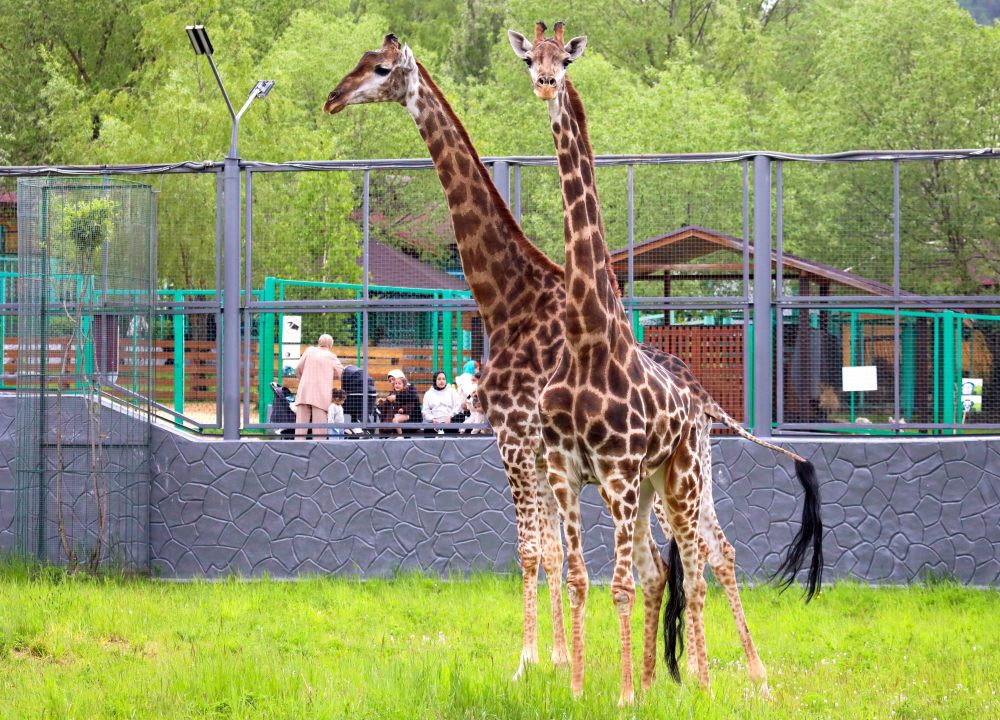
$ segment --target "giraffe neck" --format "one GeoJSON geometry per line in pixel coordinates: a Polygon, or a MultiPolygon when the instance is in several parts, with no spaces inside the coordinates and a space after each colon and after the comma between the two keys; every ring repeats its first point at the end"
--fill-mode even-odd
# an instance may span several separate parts
{"type": "Polygon", "coordinates": [[[489,334],[511,319],[511,308],[526,308],[519,296],[541,286],[548,276],[562,283],[562,269],[528,241],[499,194],[463,127],[423,66],[418,63],[419,76],[415,72],[404,103],[412,115],[427,146],[446,195],[460,256],[467,281],[479,307],[485,328],[489,334]]]}
{"type": "Polygon", "coordinates": [[[566,339],[569,349],[620,338],[634,344],[635,338],[618,295],[618,285],[612,269],[605,239],[596,185],[594,157],[589,141],[583,107],[567,77],[555,99],[547,104],[556,148],[563,198],[565,231],[566,339]]]}

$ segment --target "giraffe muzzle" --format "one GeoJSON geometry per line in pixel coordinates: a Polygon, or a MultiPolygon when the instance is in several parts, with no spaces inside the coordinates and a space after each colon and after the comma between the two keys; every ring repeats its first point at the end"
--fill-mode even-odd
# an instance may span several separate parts
{"type": "Polygon", "coordinates": [[[346,105],[343,94],[339,89],[335,89],[329,94],[327,99],[324,104],[323,109],[325,113],[331,114],[335,114],[344,108],[346,105]]]}
{"type": "Polygon", "coordinates": [[[556,81],[554,76],[542,76],[537,79],[535,83],[535,92],[538,97],[546,100],[554,98],[556,93],[556,81]]]}

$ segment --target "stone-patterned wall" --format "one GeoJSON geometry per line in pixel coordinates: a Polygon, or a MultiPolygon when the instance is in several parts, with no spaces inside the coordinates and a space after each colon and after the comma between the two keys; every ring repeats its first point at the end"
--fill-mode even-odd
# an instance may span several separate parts
{"type": "MultiPolygon", "coordinates": [[[[171,577],[338,572],[377,576],[412,567],[441,573],[479,568],[511,569],[516,563],[516,534],[509,492],[493,439],[487,438],[299,442],[289,441],[245,442],[194,441],[157,428],[153,434],[151,556],[155,572],[171,577]]],[[[1000,442],[991,440],[912,442],[873,439],[796,442],[789,445],[815,462],[821,485],[828,576],[849,576],[869,581],[907,582],[928,571],[953,575],[966,583],[1000,585],[1000,442]]],[[[738,569],[747,576],[764,576],[774,569],[796,530],[802,494],[786,459],[744,440],[726,439],[714,442],[714,495],[720,521],[737,550],[738,569]]],[[[612,566],[612,524],[593,487],[584,489],[585,552],[592,578],[608,578],[612,566]]]]}
{"type": "MultiPolygon", "coordinates": [[[[160,428],[152,429],[152,483],[150,502],[150,557],[154,572],[169,577],[212,577],[229,574],[286,576],[314,572],[356,573],[372,577],[410,568],[442,573],[480,568],[512,569],[516,563],[516,534],[509,492],[493,439],[485,438],[302,442],[286,441],[227,442],[195,439],[160,428]]],[[[848,576],[875,582],[907,582],[928,571],[952,575],[966,583],[1000,586],[1000,440],[899,441],[891,439],[834,439],[788,443],[815,463],[821,486],[828,576],[848,576]]],[[[787,460],[741,439],[724,439],[714,442],[714,496],[721,524],[736,548],[739,570],[748,576],[762,576],[775,567],[796,530],[802,495],[787,460]]],[[[13,402],[0,402],[0,549],[13,548],[14,473],[13,402]]],[[[611,523],[593,488],[584,489],[585,552],[592,578],[607,578],[611,565],[611,523]]]]}
{"type": "MultiPolygon", "coordinates": [[[[33,460],[40,464],[48,478],[55,478],[60,464],[63,469],[62,497],[57,498],[54,484],[48,485],[44,501],[50,512],[45,513],[45,526],[28,529],[31,536],[41,535],[46,559],[55,562],[65,562],[66,556],[61,544],[56,513],[50,510],[60,504],[71,545],[79,553],[83,554],[96,543],[98,511],[91,486],[90,449],[87,440],[89,417],[87,405],[80,397],[67,396],[62,399],[62,406],[58,415],[50,402],[44,422],[39,422],[41,440],[48,448],[33,460]],[[61,464],[56,462],[56,415],[62,418],[65,431],[62,437],[61,464]]],[[[98,418],[103,438],[101,452],[105,474],[100,479],[106,483],[109,528],[105,539],[111,544],[104,547],[104,557],[131,568],[148,566],[149,470],[149,448],[150,426],[140,415],[129,415],[104,405],[98,418]]],[[[0,549],[14,548],[17,541],[14,519],[17,503],[16,460],[18,456],[15,418],[18,404],[13,393],[0,394],[0,549]]]]}
{"type": "Polygon", "coordinates": [[[15,530],[13,525],[16,500],[16,480],[14,464],[17,452],[16,440],[14,434],[16,405],[12,394],[0,395],[0,550],[13,548],[16,543],[15,530]]]}

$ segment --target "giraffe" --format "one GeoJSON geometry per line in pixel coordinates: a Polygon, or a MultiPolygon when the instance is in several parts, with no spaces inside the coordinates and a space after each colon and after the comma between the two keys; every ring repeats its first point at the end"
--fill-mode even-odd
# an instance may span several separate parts
{"type": "MultiPolygon", "coordinates": [[[[699,436],[703,476],[703,494],[707,501],[703,504],[701,530],[705,541],[703,548],[707,551],[701,562],[708,560],[716,577],[726,593],[747,660],[747,666],[751,679],[759,684],[763,696],[769,696],[764,668],[750,634],[743,609],[735,573],[735,550],[725,536],[716,516],[711,490],[711,449],[707,435],[699,436]]],[[[647,689],[655,676],[655,626],[659,611],[659,594],[651,596],[644,588],[645,623],[642,685],[647,689]]],[[[720,409],[705,389],[686,368],[676,372],[676,381],[687,385],[693,394],[704,402],[712,420],[732,419],[718,413],[720,409]]],[[[579,126],[581,151],[585,151],[592,168],[595,164],[592,147],[587,136],[586,119],[578,95],[567,76],[565,82],[567,94],[577,109],[579,126]]],[[[529,59],[521,53],[525,38],[515,31],[509,31],[509,38],[516,53],[524,59],[529,59]]],[[[656,498],[654,508],[662,526],[669,537],[669,524],[664,514],[662,503],[656,498]]],[[[555,27],[556,39],[551,40],[554,50],[562,43],[563,23],[557,23],[555,27]]],[[[544,40],[545,23],[539,23],[536,27],[536,46],[544,40]]],[[[693,654],[688,653],[688,670],[694,675],[697,671],[693,654]]],[[[604,226],[598,203],[597,215],[600,232],[604,235],[604,226]]],[[[614,274],[608,274],[614,290],[620,296],[614,274]]],[[[555,78],[546,75],[544,85],[555,78]]],[[[568,152],[569,144],[560,149],[568,152]]],[[[592,190],[597,198],[596,185],[592,190]]],[[[595,177],[591,176],[591,181],[596,183],[595,177]]],[[[558,151],[559,141],[556,137],[558,151]]]]}
{"type": "Polygon", "coordinates": [[[410,48],[389,33],[380,49],[364,53],[356,67],[339,82],[324,104],[325,113],[336,114],[349,105],[386,101],[402,103],[412,116],[428,148],[448,202],[460,258],[489,339],[489,357],[479,384],[479,397],[496,439],[514,502],[523,586],[523,625],[522,650],[515,680],[537,661],[537,589],[540,563],[548,580],[553,630],[552,662],[561,666],[568,661],[562,603],[561,579],[563,556],[555,498],[544,483],[537,401],[562,342],[562,269],[528,241],[500,196],[461,123],[423,65],[415,59],[410,48]]]}
{"type": "MultiPolygon", "coordinates": [[[[523,582],[523,640],[520,660],[514,679],[538,661],[536,613],[539,563],[548,578],[553,630],[552,661],[558,665],[568,662],[562,606],[561,579],[563,557],[557,505],[547,481],[537,400],[555,366],[564,338],[563,317],[565,290],[563,270],[528,241],[495,188],[460,121],[423,66],[413,56],[411,50],[391,34],[385,37],[382,47],[364,54],[355,68],[338,83],[325,102],[324,111],[334,115],[349,105],[376,102],[399,102],[410,112],[429,150],[448,202],[460,258],[490,341],[490,354],[479,388],[488,421],[493,428],[511,490],[518,530],[518,550],[523,582]]],[[[688,372],[685,364],[674,356],[648,349],[649,355],[673,373],[688,372]]]]}
{"type": "MultiPolygon", "coordinates": [[[[815,548],[807,592],[813,595],[822,566],[821,539],[814,471],[805,459],[750,436],[720,409],[688,372],[673,375],[648,362],[639,349],[620,303],[609,264],[594,177],[594,164],[581,103],[564,70],[583,53],[587,38],[575,38],[563,46],[563,23],[556,24],[554,39],[544,39],[544,23],[537,24],[534,44],[513,30],[508,34],[515,53],[528,64],[536,94],[548,103],[562,183],[566,229],[567,340],[557,369],[541,397],[543,435],[551,477],[566,528],[570,567],[568,583],[573,621],[573,670],[571,684],[575,695],[583,689],[583,614],[588,582],[579,539],[579,491],[581,483],[596,480],[608,501],[616,527],[616,567],[611,593],[619,610],[622,647],[622,704],[633,698],[629,617],[634,598],[631,562],[633,551],[644,590],[650,578],[649,507],[654,491],[665,496],[667,521],[674,531],[671,555],[672,595],[667,611],[668,647],[674,643],[685,595],[691,598],[688,627],[695,651],[688,654],[703,686],[709,683],[701,613],[704,600],[703,557],[707,557],[726,590],[748,659],[749,672],[767,694],[764,671],[746,627],[733,572],[734,552],[720,529],[711,500],[711,453],[708,437],[711,420],[721,420],[747,438],[795,457],[797,473],[807,496],[802,528],[782,569],[793,578],[809,542],[815,548]],[[683,587],[677,587],[681,571],[678,555],[683,556],[683,587]]],[[[667,661],[676,677],[676,659],[672,650],[667,661]]],[[[644,665],[643,686],[648,687],[647,669],[644,665]]]]}

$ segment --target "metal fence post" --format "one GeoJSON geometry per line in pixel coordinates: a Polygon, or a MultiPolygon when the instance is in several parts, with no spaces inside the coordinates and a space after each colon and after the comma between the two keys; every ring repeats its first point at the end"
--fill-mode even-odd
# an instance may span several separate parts
{"type": "Polygon", "coordinates": [[[754,433],[761,437],[769,437],[772,433],[773,383],[773,366],[771,334],[771,256],[772,252],[771,219],[771,161],[768,156],[759,155],[754,158],[753,232],[754,244],[753,285],[753,342],[754,354],[753,381],[754,433]]]}
{"type": "Polygon", "coordinates": [[[493,181],[505,203],[510,207],[510,166],[508,162],[499,160],[494,162],[493,167],[493,181]]]}
{"type": "Polygon", "coordinates": [[[227,440],[237,440],[240,434],[240,361],[241,243],[240,237],[241,225],[241,183],[239,158],[231,155],[225,159],[224,172],[223,292],[223,352],[222,367],[223,403],[223,437],[227,440]]]}
{"type": "Polygon", "coordinates": [[[184,381],[185,377],[184,359],[185,327],[186,316],[181,312],[185,298],[183,292],[174,292],[173,297],[175,304],[173,318],[173,359],[174,387],[173,392],[174,410],[179,413],[184,413],[185,393],[184,381]]]}
{"type": "MultiPolygon", "coordinates": [[[[259,326],[259,353],[258,368],[259,384],[258,390],[259,422],[267,422],[268,407],[272,404],[270,385],[274,378],[275,315],[273,310],[260,315],[259,326]]],[[[262,301],[266,304],[271,303],[275,300],[275,277],[267,276],[264,280],[262,301]]]]}

